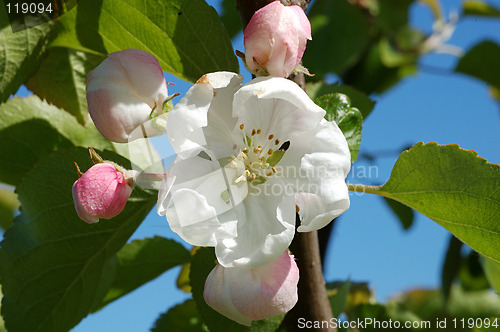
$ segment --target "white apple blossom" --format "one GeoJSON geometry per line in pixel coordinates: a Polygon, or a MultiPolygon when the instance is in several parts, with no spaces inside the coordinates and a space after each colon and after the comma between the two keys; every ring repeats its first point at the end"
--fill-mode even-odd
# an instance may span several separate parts
{"type": "Polygon", "coordinates": [[[279,77],[259,77],[243,86],[241,75],[225,72],[206,74],[193,86],[170,113],[167,130],[171,144],[178,155],[163,182],[159,193],[158,213],[166,216],[171,228],[185,240],[194,245],[215,247],[219,263],[224,267],[245,266],[249,268],[264,265],[274,260],[286,250],[293,238],[295,230],[295,216],[298,209],[301,222],[298,231],[303,232],[319,229],[349,208],[349,199],[345,179],[350,169],[350,154],[346,140],[337,125],[324,119],[325,111],[314,103],[294,82],[279,77]]]}

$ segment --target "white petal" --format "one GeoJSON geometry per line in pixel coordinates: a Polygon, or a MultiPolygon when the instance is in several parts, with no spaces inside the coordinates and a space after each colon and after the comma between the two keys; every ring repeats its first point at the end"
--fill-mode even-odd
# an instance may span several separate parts
{"type": "Polygon", "coordinates": [[[286,251],[275,260],[265,265],[249,270],[238,268],[226,268],[226,279],[229,284],[232,302],[238,311],[253,320],[259,320],[285,313],[292,309],[298,300],[297,287],[299,276],[299,271],[293,256],[286,251]]]}
{"type": "Polygon", "coordinates": [[[209,274],[206,280],[204,290],[204,298],[207,304],[215,310],[225,316],[235,321],[240,324],[247,326],[251,325],[252,320],[239,312],[232,302],[230,291],[230,283],[225,278],[225,268],[218,264],[209,274]]]}
{"type": "Polygon", "coordinates": [[[234,210],[236,218],[233,223],[223,224],[227,227],[224,234],[217,234],[216,254],[220,264],[226,267],[239,266],[254,267],[266,264],[278,257],[283,251],[287,249],[293,238],[295,229],[295,204],[293,196],[271,193],[260,195],[249,194],[242,203],[236,206],[234,210]]]}
{"type": "Polygon", "coordinates": [[[327,224],[334,218],[346,211],[349,206],[349,197],[345,180],[350,168],[350,155],[346,141],[342,133],[336,124],[330,122],[322,121],[310,145],[309,152],[302,157],[298,175],[295,179],[297,186],[296,203],[300,209],[299,214],[302,222],[297,231],[304,232],[319,229],[327,224]]]}
{"type": "Polygon", "coordinates": [[[252,129],[256,129],[261,128],[263,140],[267,140],[268,136],[272,134],[277,138],[284,142],[293,138],[316,127],[319,122],[325,115],[325,111],[314,103],[298,85],[291,81],[283,78],[275,77],[260,77],[253,80],[241,88],[235,95],[233,103],[233,116],[238,118],[238,126],[243,123],[245,132],[249,137],[252,129]]]}
{"type": "Polygon", "coordinates": [[[169,114],[167,126],[167,130],[172,146],[179,156],[184,159],[198,154],[207,143],[203,127],[207,127],[209,109],[215,109],[212,104],[216,105],[217,109],[230,109],[232,98],[227,98],[227,94],[223,90],[228,89],[234,93],[234,90],[241,85],[242,77],[238,74],[226,72],[219,72],[205,75],[196,82],[169,114]],[[223,98],[218,98],[219,93],[223,98]]]}
{"type": "Polygon", "coordinates": [[[219,216],[226,213],[230,213],[234,206],[240,204],[247,194],[247,184],[235,185],[227,179],[235,178],[234,169],[220,169],[218,162],[196,156],[185,160],[177,158],[171,167],[159,193],[158,214],[165,214],[172,229],[188,242],[194,245],[215,246],[215,233],[221,225],[219,216]]]}
{"type": "Polygon", "coordinates": [[[215,239],[213,235],[215,231],[219,226],[216,213],[215,208],[209,205],[205,197],[190,189],[179,189],[173,193],[166,210],[167,219],[172,230],[178,234],[186,241],[194,245],[205,246],[215,246],[215,239]]]}

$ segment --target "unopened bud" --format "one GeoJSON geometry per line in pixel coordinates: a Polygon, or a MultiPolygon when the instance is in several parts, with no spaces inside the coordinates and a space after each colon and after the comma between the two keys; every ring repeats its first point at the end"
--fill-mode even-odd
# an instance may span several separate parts
{"type": "Polygon", "coordinates": [[[133,188],[133,179],[128,177],[124,172],[119,170],[111,163],[105,162],[94,165],[79,177],[73,185],[72,191],[75,208],[77,213],[80,218],[88,223],[93,223],[98,222],[100,218],[109,219],[118,215],[124,208],[133,188]]]}
{"type": "Polygon", "coordinates": [[[90,114],[94,123],[101,134],[106,138],[115,142],[125,143],[129,141],[131,132],[149,119],[156,104],[160,115],[163,104],[168,97],[167,85],[161,68],[157,59],[147,52],[136,49],[127,49],[119,52],[112,53],[97,67],[89,73],[87,80],[87,100],[90,114]]]}
{"type": "Polygon", "coordinates": [[[293,256],[286,251],[280,257],[268,264],[251,269],[243,267],[232,267],[226,268],[219,264],[210,273],[205,283],[204,296],[206,303],[215,310],[227,317],[241,324],[249,326],[253,320],[260,320],[285,313],[292,309],[298,300],[297,287],[299,276],[299,271],[293,256]]]}
{"type": "Polygon", "coordinates": [[[279,1],[274,1],[255,12],[244,32],[245,60],[248,69],[257,76],[272,75],[270,76],[288,77],[299,65],[306,47],[307,40],[311,40],[311,26],[309,21],[303,10],[298,6],[285,6],[279,1]]]}

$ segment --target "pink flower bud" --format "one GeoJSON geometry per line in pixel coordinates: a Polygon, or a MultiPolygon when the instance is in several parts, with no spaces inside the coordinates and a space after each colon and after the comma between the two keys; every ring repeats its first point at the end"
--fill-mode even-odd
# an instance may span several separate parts
{"type": "Polygon", "coordinates": [[[167,98],[168,94],[166,83],[163,72],[157,59],[152,55],[144,51],[136,49],[129,49],[113,53],[89,74],[87,80],[87,100],[90,115],[100,133],[106,138],[112,141],[123,143],[128,141],[130,133],[137,127],[150,119],[150,115],[156,104],[161,111],[163,103],[167,98]]]}
{"type": "Polygon", "coordinates": [[[88,223],[94,223],[99,221],[99,218],[108,219],[115,217],[123,210],[128,199],[132,192],[132,186],[122,172],[117,170],[114,165],[105,162],[94,165],[81,176],[73,185],[72,191],[75,208],[79,217],[88,223]]]}
{"type": "Polygon", "coordinates": [[[271,76],[288,77],[293,70],[299,65],[306,47],[307,40],[311,40],[311,26],[309,21],[303,10],[298,6],[283,6],[280,1],[274,1],[255,12],[244,32],[245,59],[247,67],[250,71],[258,76],[267,74],[262,72],[261,68],[267,71],[271,76]]]}
{"type": "Polygon", "coordinates": [[[226,268],[219,264],[210,273],[205,283],[204,296],[206,303],[215,310],[227,317],[241,324],[249,326],[253,320],[260,320],[288,312],[296,303],[298,298],[297,291],[297,285],[299,277],[299,271],[293,256],[286,251],[274,261],[265,265],[251,269],[240,267],[234,267],[226,268]]]}

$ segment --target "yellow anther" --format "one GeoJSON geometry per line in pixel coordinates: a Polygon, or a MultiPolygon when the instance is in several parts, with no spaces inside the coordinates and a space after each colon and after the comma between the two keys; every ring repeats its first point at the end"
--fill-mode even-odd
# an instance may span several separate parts
{"type": "Polygon", "coordinates": [[[272,133],[271,135],[269,135],[268,139],[271,140],[275,137],[274,136],[272,133]]]}
{"type": "Polygon", "coordinates": [[[244,124],[243,123],[239,126],[241,131],[242,130],[244,129],[244,124]]]}
{"type": "Polygon", "coordinates": [[[257,148],[258,151],[261,152],[262,152],[262,146],[259,145],[257,148]]]}
{"type": "Polygon", "coordinates": [[[244,149],[242,152],[245,154],[248,154],[249,150],[248,149],[244,149]]]}
{"type": "Polygon", "coordinates": [[[251,135],[254,136],[256,134],[256,130],[254,129],[252,129],[251,135]]]}
{"type": "Polygon", "coordinates": [[[272,167],[272,169],[273,173],[277,173],[277,169],[274,167],[272,167]]]}
{"type": "Polygon", "coordinates": [[[251,173],[251,177],[253,181],[254,180],[256,179],[256,174],[255,173],[251,173]]]}
{"type": "Polygon", "coordinates": [[[275,141],[275,145],[279,145],[280,142],[279,139],[276,139],[275,141]]]}
{"type": "Polygon", "coordinates": [[[269,149],[267,153],[267,154],[271,155],[273,153],[273,149],[269,149]]]}
{"type": "Polygon", "coordinates": [[[253,150],[254,154],[257,154],[259,152],[257,148],[254,147],[253,150]]]}
{"type": "Polygon", "coordinates": [[[265,175],[268,177],[269,177],[273,175],[273,174],[274,173],[270,172],[265,175]]]}
{"type": "Polygon", "coordinates": [[[258,128],[256,132],[258,134],[262,133],[261,132],[261,128],[258,128]]]}
{"type": "Polygon", "coordinates": [[[250,176],[250,171],[249,170],[245,170],[245,176],[248,177],[250,176]]]}
{"type": "Polygon", "coordinates": [[[263,163],[264,162],[266,161],[266,157],[262,156],[264,157],[259,158],[259,161],[260,159],[263,163]]]}

